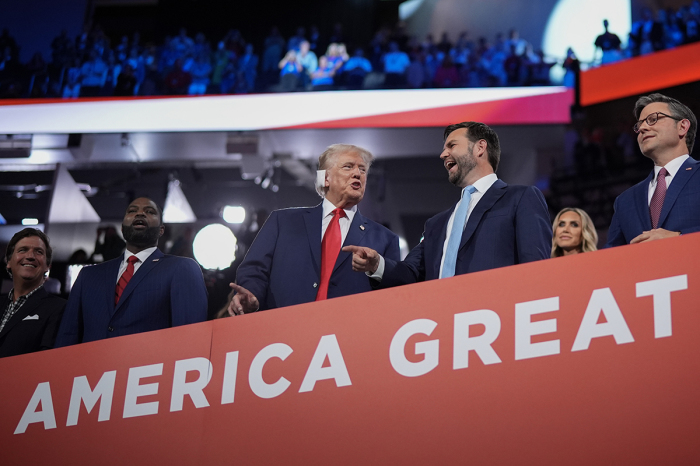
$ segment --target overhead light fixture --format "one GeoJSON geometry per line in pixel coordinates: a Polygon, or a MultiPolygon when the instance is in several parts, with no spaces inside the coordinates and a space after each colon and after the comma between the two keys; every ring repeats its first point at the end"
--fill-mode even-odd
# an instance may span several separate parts
{"type": "Polygon", "coordinates": [[[38,219],[36,218],[24,218],[25,219],[22,219],[21,223],[26,226],[31,225],[38,225],[39,223],[38,219]]]}
{"type": "Polygon", "coordinates": [[[218,224],[210,224],[201,229],[196,235],[193,242],[193,250],[194,256],[197,261],[203,268],[213,270],[219,270],[228,268],[235,259],[237,240],[231,229],[224,225],[218,224]]]}
{"type": "Polygon", "coordinates": [[[163,211],[163,223],[194,223],[197,219],[182,190],[180,182],[175,178],[168,183],[168,190],[163,211]]]}
{"type": "Polygon", "coordinates": [[[222,212],[222,216],[224,220],[228,223],[233,224],[240,224],[244,222],[246,214],[246,212],[244,208],[240,206],[225,206],[222,212]]]}

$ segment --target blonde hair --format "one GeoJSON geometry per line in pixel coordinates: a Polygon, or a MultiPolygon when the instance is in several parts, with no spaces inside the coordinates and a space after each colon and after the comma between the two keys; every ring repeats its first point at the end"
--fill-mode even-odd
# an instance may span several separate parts
{"type": "MultiPolygon", "coordinates": [[[[361,156],[366,165],[367,173],[375,157],[367,150],[359,146],[348,144],[333,144],[327,148],[319,157],[318,162],[318,170],[326,170],[334,165],[336,157],[342,154],[349,152],[355,152],[361,156]]],[[[328,187],[318,186],[316,188],[318,193],[321,197],[325,197],[328,187]]]]}
{"type": "MultiPolygon", "coordinates": [[[[598,234],[592,221],[588,214],[580,208],[568,207],[561,210],[556,216],[553,222],[552,229],[554,233],[562,215],[567,212],[573,212],[578,214],[581,220],[581,229],[582,233],[581,248],[580,246],[581,252],[591,252],[597,250],[598,234]]],[[[552,238],[551,258],[563,256],[563,250],[556,243],[556,237],[555,234],[552,238]]]]}

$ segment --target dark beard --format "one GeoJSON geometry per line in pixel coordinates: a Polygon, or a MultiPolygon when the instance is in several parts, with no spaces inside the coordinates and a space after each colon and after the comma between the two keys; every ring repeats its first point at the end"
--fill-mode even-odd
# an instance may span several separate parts
{"type": "Polygon", "coordinates": [[[149,227],[142,231],[137,231],[131,226],[126,226],[122,224],[122,234],[127,243],[139,247],[152,247],[157,245],[160,235],[160,226],[149,227]]]}
{"type": "Polygon", "coordinates": [[[469,151],[469,155],[465,158],[461,158],[455,159],[455,163],[457,164],[458,170],[450,174],[448,178],[451,183],[459,186],[459,183],[461,183],[465,176],[476,167],[477,163],[470,147],[469,151]]]}

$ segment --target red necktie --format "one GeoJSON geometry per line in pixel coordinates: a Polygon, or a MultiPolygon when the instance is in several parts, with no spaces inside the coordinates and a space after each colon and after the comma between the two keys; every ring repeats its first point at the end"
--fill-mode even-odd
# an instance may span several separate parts
{"type": "Polygon", "coordinates": [[[341,247],[341,234],[339,222],[339,218],[347,216],[342,208],[337,208],[332,211],[333,216],[327,228],[322,241],[321,269],[319,289],[317,294],[316,301],[327,299],[328,288],[331,275],[341,247]]]}
{"type": "Polygon", "coordinates": [[[652,225],[653,230],[657,228],[667,189],[665,177],[668,175],[668,171],[664,168],[662,168],[657,175],[657,182],[656,187],[651,199],[650,206],[649,206],[652,225]]]}
{"type": "Polygon", "coordinates": [[[115,291],[115,306],[116,306],[123,292],[134,273],[134,263],[140,260],[136,255],[128,257],[128,261],[127,268],[121,276],[117,284],[115,291]]]}

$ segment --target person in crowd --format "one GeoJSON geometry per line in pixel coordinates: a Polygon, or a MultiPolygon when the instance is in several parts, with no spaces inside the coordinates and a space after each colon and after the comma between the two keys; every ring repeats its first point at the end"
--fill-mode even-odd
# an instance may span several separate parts
{"type": "Polygon", "coordinates": [[[410,61],[407,54],[399,49],[398,42],[392,41],[389,45],[389,51],[384,55],[383,60],[385,76],[385,86],[388,88],[402,88],[405,84],[405,74],[406,70],[410,64],[410,61]]]}
{"type": "Polygon", "coordinates": [[[391,261],[399,261],[399,245],[397,235],[362,215],[356,207],[364,195],[368,171],[373,159],[372,153],[360,147],[346,144],[335,144],[328,147],[319,158],[319,177],[322,181],[317,188],[324,200],[315,207],[297,208],[274,211],[261,229],[237,271],[237,283],[230,286],[237,292],[229,304],[229,313],[233,315],[322,300],[359,293],[372,290],[368,277],[353,273],[351,266],[352,254],[340,251],[342,243],[374,248],[391,261]]]}
{"type": "Polygon", "coordinates": [[[319,60],[319,65],[318,67],[311,76],[311,84],[313,90],[327,90],[331,88],[334,82],[335,68],[333,64],[328,60],[326,56],[321,56],[319,60]]]}
{"type": "Polygon", "coordinates": [[[13,287],[7,295],[0,296],[0,357],[14,356],[53,348],[57,332],[66,301],[47,292],[43,286],[52,260],[52,250],[49,239],[42,231],[32,228],[25,228],[13,236],[8,244],[5,255],[7,270],[12,279],[13,287]]]}
{"type": "Polygon", "coordinates": [[[682,234],[700,231],[700,203],[697,196],[700,191],[700,163],[691,157],[697,130],[697,118],[689,108],[677,100],[658,93],[638,98],[634,107],[635,123],[634,130],[637,134],[637,141],[642,154],[654,162],[654,169],[644,181],[626,190],[615,200],[614,213],[608,233],[607,247],[638,243],[678,236],[682,234]]]}
{"type": "Polygon", "coordinates": [[[433,79],[433,84],[438,88],[453,88],[459,86],[459,75],[457,69],[454,65],[450,56],[446,55],[441,65],[437,70],[433,79]]]}
{"type": "Polygon", "coordinates": [[[357,48],[354,55],[343,65],[342,72],[345,78],[345,81],[349,88],[354,89],[360,89],[364,82],[365,77],[372,71],[372,66],[369,60],[364,57],[364,52],[362,48],[357,48]]]}
{"type": "Polygon", "coordinates": [[[310,45],[308,41],[304,40],[299,44],[299,50],[295,57],[303,72],[300,75],[302,87],[304,87],[311,82],[311,77],[318,67],[318,59],[315,53],[310,50],[310,45]]]}
{"type": "Polygon", "coordinates": [[[65,75],[65,83],[62,94],[63,98],[77,98],[80,96],[81,78],[81,66],[80,59],[76,57],[74,60],[74,65],[66,70],[65,75]]]}
{"type": "Polygon", "coordinates": [[[163,254],[157,247],[159,239],[163,234],[162,210],[149,198],[137,198],[128,205],[122,224],[122,233],[126,242],[126,251],[122,257],[82,269],[71,291],[56,341],[58,347],[161,329],[203,321],[207,318],[207,293],[200,267],[191,259],[163,254]]]}
{"type": "Polygon", "coordinates": [[[171,95],[186,95],[192,81],[192,75],[183,69],[183,59],[177,59],[171,71],[165,76],[164,85],[166,94],[171,95]]]}
{"type": "Polygon", "coordinates": [[[303,68],[297,58],[297,54],[295,50],[289,50],[284,57],[279,63],[280,75],[280,86],[283,91],[292,91],[296,89],[299,83],[303,68]]]}
{"type": "Polygon", "coordinates": [[[210,77],[212,69],[209,59],[205,53],[200,53],[190,68],[190,73],[192,76],[192,81],[189,87],[188,92],[189,95],[201,95],[205,94],[210,81],[210,77]]]}
{"type": "Polygon", "coordinates": [[[81,86],[80,90],[81,96],[98,96],[105,83],[107,77],[108,67],[95,49],[90,52],[90,59],[84,63],[81,68],[81,86]]]}
{"type": "Polygon", "coordinates": [[[387,287],[458,275],[544,259],[550,256],[552,233],[547,205],[543,195],[536,187],[509,185],[498,179],[496,173],[500,159],[500,144],[497,134],[485,124],[476,122],[464,122],[448,126],[445,130],[443,150],[440,157],[448,173],[448,180],[462,191],[461,198],[455,206],[433,217],[426,222],[422,240],[408,255],[404,261],[396,261],[362,245],[347,246],[342,250],[353,253],[352,269],[365,273],[375,280],[375,286],[387,287]]]}
{"type": "Polygon", "coordinates": [[[247,44],[245,48],[245,52],[238,60],[238,70],[242,77],[242,81],[245,85],[247,92],[253,92],[256,87],[256,83],[257,71],[259,59],[257,55],[253,53],[254,49],[252,44],[247,44]]]}
{"type": "Polygon", "coordinates": [[[586,212],[579,208],[568,207],[561,210],[555,218],[552,226],[553,232],[551,258],[587,252],[591,252],[597,250],[598,235],[592,220],[586,212]]]}
{"type": "Polygon", "coordinates": [[[602,65],[613,63],[622,59],[621,48],[621,41],[616,34],[609,32],[609,23],[606,18],[603,22],[605,32],[598,36],[595,41],[596,50],[600,49],[602,53],[601,60],[602,65]]]}
{"type": "Polygon", "coordinates": [[[277,81],[278,68],[278,64],[283,56],[285,48],[285,40],[281,36],[277,27],[272,27],[270,34],[265,38],[262,59],[262,79],[267,85],[277,81]]]}

